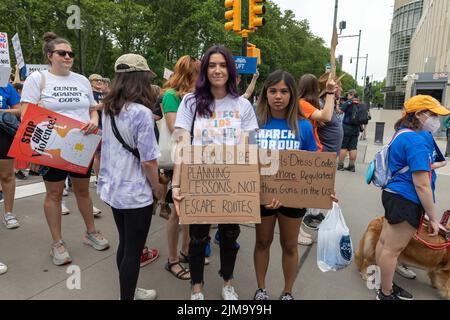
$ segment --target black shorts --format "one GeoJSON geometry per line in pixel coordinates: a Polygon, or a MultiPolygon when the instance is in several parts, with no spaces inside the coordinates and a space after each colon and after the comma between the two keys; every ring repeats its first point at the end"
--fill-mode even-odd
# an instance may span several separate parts
{"type": "Polygon", "coordinates": [[[385,209],[385,217],[390,224],[397,224],[406,221],[413,227],[418,230],[421,218],[424,213],[424,208],[420,205],[418,205],[411,201],[406,199],[399,195],[391,192],[383,191],[382,196],[382,202],[385,209]]]}
{"type": "Polygon", "coordinates": [[[90,178],[92,169],[92,163],[86,174],[79,174],[54,168],[50,168],[48,172],[43,176],[43,180],[49,182],[58,182],[63,181],[69,176],[72,178],[90,178]]]}
{"type": "Polygon", "coordinates": [[[14,139],[14,137],[5,132],[1,129],[0,130],[0,160],[13,159],[9,157],[8,158],[7,154],[11,146],[14,139]]]}
{"type": "Polygon", "coordinates": [[[305,216],[306,212],[306,208],[301,208],[303,209],[296,208],[280,207],[279,209],[275,210],[270,210],[265,208],[265,206],[261,206],[261,217],[266,217],[273,216],[277,214],[281,214],[287,217],[292,218],[302,218],[305,216]]]}
{"type": "Polygon", "coordinates": [[[341,147],[341,149],[345,149],[350,151],[353,150],[357,150],[357,146],[359,134],[360,133],[359,128],[359,126],[354,126],[345,124],[343,125],[344,131],[344,135],[341,147]]]}

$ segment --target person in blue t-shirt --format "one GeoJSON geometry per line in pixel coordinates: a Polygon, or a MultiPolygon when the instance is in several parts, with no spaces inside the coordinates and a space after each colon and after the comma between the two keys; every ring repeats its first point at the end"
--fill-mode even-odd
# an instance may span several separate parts
{"type": "MultiPolygon", "coordinates": [[[[318,151],[311,123],[303,115],[297,104],[297,94],[295,80],[288,72],[279,70],[270,74],[265,83],[259,101],[256,112],[260,128],[257,134],[257,141],[260,149],[294,150],[318,151]]],[[[265,278],[269,262],[270,247],[273,239],[275,225],[277,220],[280,227],[280,235],[282,251],[282,260],[285,282],[281,300],[293,300],[292,291],[298,265],[298,257],[297,240],[302,219],[307,209],[300,209],[283,207],[278,199],[273,199],[272,203],[261,207],[261,224],[256,224],[256,242],[254,252],[254,262],[258,288],[254,296],[254,300],[265,300],[269,298],[266,289],[265,278]]]]}
{"type": "MultiPolygon", "coordinates": [[[[13,229],[19,227],[19,223],[16,217],[12,214],[13,208],[15,189],[14,164],[14,159],[7,156],[9,150],[13,141],[14,137],[0,128],[0,191],[4,199],[4,205],[5,213],[2,221],[8,229],[13,229]]],[[[8,83],[6,87],[0,87],[0,116],[4,113],[10,113],[18,117],[20,116],[20,97],[12,85],[8,83]]]]}
{"type": "Polygon", "coordinates": [[[382,192],[382,202],[385,209],[385,218],[382,230],[376,249],[376,260],[381,272],[381,287],[377,295],[377,300],[396,300],[400,299],[411,300],[413,296],[393,283],[393,279],[398,257],[408,244],[420,226],[420,222],[425,211],[429,218],[429,231],[431,236],[437,236],[439,229],[439,223],[437,218],[434,200],[434,191],[436,175],[432,171],[444,164],[441,157],[436,157],[433,137],[429,133],[439,129],[440,124],[438,116],[450,114],[450,112],[435,99],[430,96],[418,95],[407,101],[404,105],[406,113],[404,117],[397,122],[395,126],[396,130],[410,129],[398,135],[390,146],[388,164],[393,176],[382,192]],[[408,171],[402,173],[398,172],[408,166],[408,171]]]}

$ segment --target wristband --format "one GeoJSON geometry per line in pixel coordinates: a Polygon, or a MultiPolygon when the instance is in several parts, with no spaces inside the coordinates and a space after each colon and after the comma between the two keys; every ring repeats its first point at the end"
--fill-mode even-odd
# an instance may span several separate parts
{"type": "Polygon", "coordinates": [[[180,185],[172,185],[172,189],[176,188],[180,188],[180,185]]]}

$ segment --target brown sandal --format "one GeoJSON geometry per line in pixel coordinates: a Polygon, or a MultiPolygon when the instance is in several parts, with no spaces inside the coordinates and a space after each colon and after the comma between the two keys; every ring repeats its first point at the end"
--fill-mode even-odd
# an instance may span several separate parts
{"type": "Polygon", "coordinates": [[[179,261],[172,263],[171,263],[168,261],[165,266],[165,269],[168,271],[177,278],[181,280],[189,280],[192,278],[191,277],[189,273],[189,269],[185,267],[179,261]],[[180,266],[180,270],[177,272],[174,271],[173,272],[172,267],[176,265],[180,266]],[[187,277],[184,277],[188,274],[189,274],[187,277]]]}

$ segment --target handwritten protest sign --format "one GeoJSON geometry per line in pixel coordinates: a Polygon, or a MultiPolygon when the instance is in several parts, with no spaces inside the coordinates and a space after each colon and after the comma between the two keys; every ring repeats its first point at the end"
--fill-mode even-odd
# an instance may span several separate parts
{"type": "Polygon", "coordinates": [[[24,63],[24,59],[21,47],[20,39],[18,34],[17,33],[13,36],[12,41],[15,53],[16,61],[16,65],[18,65],[20,69],[21,68],[25,65],[24,63]]]}
{"type": "Polygon", "coordinates": [[[181,165],[181,192],[185,197],[181,203],[180,224],[245,223],[260,223],[260,178],[258,168],[256,146],[248,146],[239,150],[239,147],[233,146],[226,148],[222,146],[214,150],[207,147],[188,147],[191,155],[201,155],[202,161],[187,161],[181,165]]]}
{"type": "Polygon", "coordinates": [[[98,134],[85,135],[80,129],[86,125],[81,122],[29,103],[28,107],[7,156],[41,165],[60,169],[77,173],[86,174],[92,162],[94,154],[102,137],[98,134]]]}
{"type": "Polygon", "coordinates": [[[330,195],[334,193],[334,188],[336,169],[336,154],[325,152],[320,153],[312,152],[284,150],[279,152],[279,165],[277,173],[269,176],[261,176],[261,204],[270,204],[273,198],[279,199],[284,207],[301,208],[317,208],[330,209],[332,206],[332,201],[330,195]]]}

